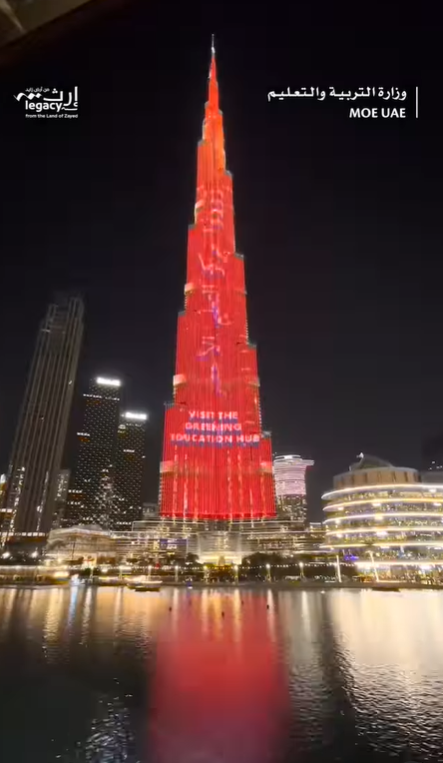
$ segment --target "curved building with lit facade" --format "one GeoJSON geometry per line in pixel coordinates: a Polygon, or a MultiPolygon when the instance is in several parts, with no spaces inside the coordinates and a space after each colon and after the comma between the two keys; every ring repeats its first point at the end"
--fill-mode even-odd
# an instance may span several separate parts
{"type": "Polygon", "coordinates": [[[371,572],[375,575],[395,570],[399,574],[410,576],[418,573],[443,573],[443,484],[422,482],[418,471],[410,468],[398,467],[380,459],[362,454],[358,463],[350,467],[349,471],[334,478],[334,490],[323,494],[325,517],[325,549],[339,555],[346,561],[353,561],[361,572],[371,572]]]}

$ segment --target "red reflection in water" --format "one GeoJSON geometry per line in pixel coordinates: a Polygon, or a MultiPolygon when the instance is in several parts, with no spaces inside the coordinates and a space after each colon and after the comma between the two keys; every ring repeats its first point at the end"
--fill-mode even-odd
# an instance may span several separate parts
{"type": "Polygon", "coordinates": [[[284,735],[289,703],[285,674],[277,656],[276,644],[272,637],[274,613],[272,604],[267,610],[267,600],[263,597],[246,598],[243,605],[238,598],[217,594],[193,596],[190,604],[186,597],[180,597],[160,635],[158,646],[156,675],[154,680],[150,732],[150,758],[159,763],[277,763],[284,735]]]}

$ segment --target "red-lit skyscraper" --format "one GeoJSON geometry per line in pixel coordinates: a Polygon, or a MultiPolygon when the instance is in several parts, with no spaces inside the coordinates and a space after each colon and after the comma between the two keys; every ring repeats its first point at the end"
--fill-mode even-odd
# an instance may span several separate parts
{"type": "Polygon", "coordinates": [[[194,223],[189,229],[184,311],[179,314],[174,400],[166,409],[163,460],[161,467],[160,511],[162,517],[189,520],[249,520],[275,517],[271,440],[269,435],[262,431],[256,349],[248,337],[244,264],[243,256],[237,253],[235,243],[232,176],[226,169],[223,124],[216,73],[215,51],[212,47],[208,100],[206,104],[202,139],[198,146],[197,188],[194,223]]]}

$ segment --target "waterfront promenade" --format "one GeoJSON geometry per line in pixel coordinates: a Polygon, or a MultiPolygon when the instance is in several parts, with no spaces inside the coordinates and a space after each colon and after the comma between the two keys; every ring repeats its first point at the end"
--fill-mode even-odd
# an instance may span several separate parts
{"type": "MultiPolygon", "coordinates": [[[[252,580],[236,582],[196,581],[191,584],[185,582],[170,580],[163,580],[160,587],[164,589],[177,588],[191,590],[255,590],[294,591],[315,591],[326,592],[330,590],[338,590],[357,591],[368,590],[372,591],[419,590],[425,591],[436,590],[443,590],[443,583],[423,583],[394,580],[386,581],[369,581],[365,582],[353,581],[327,581],[321,580],[311,581],[307,580],[303,581],[280,580],[276,581],[256,581],[252,580]]],[[[30,569],[28,575],[19,580],[3,575],[0,581],[0,587],[15,587],[70,586],[70,580],[68,576],[61,579],[47,575],[42,579],[37,579],[30,569]]],[[[83,580],[81,585],[107,588],[111,586],[117,587],[121,586],[125,587],[131,581],[130,577],[106,583],[103,579],[92,578],[83,580]]]]}

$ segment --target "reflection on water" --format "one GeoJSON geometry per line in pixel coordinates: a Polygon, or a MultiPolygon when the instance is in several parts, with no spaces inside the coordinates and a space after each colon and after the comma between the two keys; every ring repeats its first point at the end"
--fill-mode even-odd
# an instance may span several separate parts
{"type": "Polygon", "coordinates": [[[285,711],[289,701],[283,668],[279,662],[273,635],[274,610],[263,605],[263,597],[244,594],[242,603],[239,593],[205,592],[201,598],[183,592],[171,624],[163,622],[158,641],[156,671],[152,691],[153,708],[150,726],[150,760],[156,763],[199,761],[254,763],[273,763],[285,732],[285,711]],[[200,612],[205,628],[201,629],[200,612]]]}
{"type": "Polygon", "coordinates": [[[357,761],[406,760],[405,749],[414,761],[441,761],[443,726],[440,700],[443,690],[443,594],[432,592],[387,593],[334,591],[305,592],[168,590],[159,595],[112,588],[95,589],[80,587],[45,589],[0,589],[0,641],[1,711],[0,760],[73,763],[78,761],[145,763],[311,763],[324,760],[357,761]]]}
{"type": "Polygon", "coordinates": [[[383,745],[399,752],[407,746],[421,759],[432,759],[439,754],[442,743],[442,715],[437,711],[443,691],[443,596],[437,592],[410,592],[402,594],[366,592],[356,597],[341,595],[334,596],[330,602],[330,611],[340,663],[343,687],[355,712],[358,732],[376,745],[382,739],[383,745]]]}

